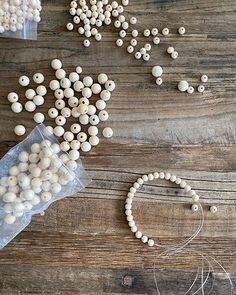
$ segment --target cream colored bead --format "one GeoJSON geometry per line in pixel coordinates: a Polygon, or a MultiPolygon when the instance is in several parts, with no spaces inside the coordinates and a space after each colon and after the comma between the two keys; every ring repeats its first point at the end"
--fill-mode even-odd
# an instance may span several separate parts
{"type": "Polygon", "coordinates": [[[142,237],[142,232],[141,231],[137,231],[135,234],[135,236],[137,239],[141,239],[142,237]]]}
{"type": "Polygon", "coordinates": [[[79,102],[78,98],[74,97],[72,97],[68,99],[68,105],[72,108],[73,108],[78,106],[79,102]]]}
{"type": "Polygon", "coordinates": [[[175,51],[171,53],[171,58],[173,59],[177,59],[178,57],[178,53],[179,52],[175,51]]]}
{"type": "Polygon", "coordinates": [[[87,139],[87,134],[84,132],[80,132],[77,136],[78,141],[81,142],[81,143],[86,141],[87,139]]]}
{"type": "Polygon", "coordinates": [[[84,152],[89,152],[91,149],[91,144],[89,142],[85,141],[86,142],[82,142],[81,145],[81,150],[84,152]]]}
{"type": "Polygon", "coordinates": [[[81,127],[80,124],[76,123],[75,123],[73,124],[72,124],[70,128],[71,132],[75,133],[73,134],[77,134],[81,131],[81,127]]]}
{"type": "Polygon", "coordinates": [[[201,77],[201,81],[204,83],[206,83],[208,80],[208,76],[206,75],[202,75],[201,77]]]}
{"type": "Polygon", "coordinates": [[[25,110],[29,112],[34,112],[36,108],[36,104],[35,106],[34,102],[30,101],[27,101],[25,104],[25,110]]]}
{"type": "Polygon", "coordinates": [[[211,206],[210,208],[210,212],[214,214],[217,213],[218,209],[216,206],[211,206]]]}
{"type": "Polygon", "coordinates": [[[182,181],[180,177],[179,179],[177,176],[175,183],[179,185],[181,182],[182,181]]]}
{"type": "Polygon", "coordinates": [[[157,28],[153,28],[151,31],[152,36],[156,36],[158,33],[158,29],[157,28]]]}
{"type": "Polygon", "coordinates": [[[178,33],[181,35],[184,35],[186,31],[187,30],[183,27],[181,27],[178,29],[178,33]]]}
{"type": "Polygon", "coordinates": [[[89,121],[89,116],[86,114],[82,114],[79,116],[79,120],[80,124],[84,125],[88,125],[89,121]]]}
{"type": "Polygon", "coordinates": [[[53,59],[51,63],[51,67],[55,70],[59,70],[58,69],[62,68],[62,62],[58,59],[53,59]]]}
{"type": "Polygon", "coordinates": [[[45,118],[44,114],[40,113],[35,113],[33,117],[34,121],[39,124],[44,122],[45,118]]]}
{"type": "Polygon", "coordinates": [[[58,116],[55,120],[55,123],[59,126],[64,126],[66,122],[66,118],[62,116],[58,116]]]}
{"type": "Polygon", "coordinates": [[[199,210],[199,206],[197,204],[193,204],[191,208],[193,212],[197,212],[199,210]]]}
{"type": "Polygon", "coordinates": [[[137,23],[137,19],[135,17],[131,17],[130,19],[130,23],[133,25],[135,25],[137,23]]]}
{"type": "Polygon", "coordinates": [[[160,42],[160,38],[158,37],[154,37],[153,39],[153,43],[156,45],[158,45],[160,42]]]}
{"type": "Polygon", "coordinates": [[[80,142],[77,140],[73,140],[70,144],[70,148],[74,150],[79,150],[80,148],[80,142]]]}
{"type": "Polygon", "coordinates": [[[161,77],[160,77],[156,79],[156,84],[160,86],[161,84],[162,86],[163,81],[161,77]]]}
{"type": "Polygon", "coordinates": [[[154,240],[150,239],[149,238],[148,242],[147,242],[149,247],[153,247],[155,244],[154,240]]]}
{"type": "Polygon", "coordinates": [[[39,85],[36,89],[37,94],[41,96],[45,96],[47,94],[47,90],[45,86],[41,85],[39,85]]]}
{"type": "Polygon", "coordinates": [[[99,144],[99,137],[95,136],[91,136],[89,139],[89,144],[90,142],[91,146],[95,146],[99,144]]]}
{"type": "Polygon", "coordinates": [[[111,92],[107,90],[103,90],[100,94],[100,98],[105,101],[109,101],[111,97],[111,92]]]}
{"type": "Polygon", "coordinates": [[[91,136],[96,136],[98,133],[98,128],[95,126],[90,126],[88,129],[88,134],[91,136]]]}
{"type": "Polygon", "coordinates": [[[68,131],[64,133],[64,137],[63,135],[65,141],[71,142],[74,138],[74,134],[72,132],[68,131]]]}
{"type": "Polygon", "coordinates": [[[74,90],[71,88],[66,88],[64,91],[64,96],[69,99],[69,98],[74,97],[74,90]]]}
{"type": "Polygon", "coordinates": [[[90,98],[92,95],[92,90],[90,88],[86,87],[82,89],[82,93],[83,97],[88,98],[90,98]]]}
{"type": "Polygon", "coordinates": [[[149,37],[151,33],[149,29],[145,29],[143,33],[143,34],[145,37],[149,37]]]}
{"type": "Polygon", "coordinates": [[[183,80],[178,83],[178,87],[179,91],[183,92],[187,91],[187,90],[189,86],[188,82],[184,80],[183,80]]]}
{"type": "Polygon", "coordinates": [[[136,182],[133,184],[133,186],[135,189],[139,189],[140,188],[140,184],[136,182]]]}
{"type": "Polygon", "coordinates": [[[111,92],[114,91],[116,86],[114,81],[110,80],[108,80],[105,84],[105,89],[111,92]]]}
{"type": "Polygon", "coordinates": [[[196,194],[195,193],[192,197],[192,201],[195,203],[199,202],[199,198],[200,199],[198,195],[196,194]]]}
{"type": "Polygon", "coordinates": [[[16,198],[16,194],[12,192],[8,192],[4,194],[3,197],[3,201],[6,203],[10,203],[14,202],[16,198]]]}
{"type": "Polygon", "coordinates": [[[101,84],[95,83],[94,83],[91,88],[92,92],[95,94],[99,94],[100,93],[102,89],[100,85],[101,84]]]}
{"type": "Polygon", "coordinates": [[[49,192],[43,192],[41,195],[41,200],[44,202],[49,202],[52,198],[52,194],[49,192]]]}
{"type": "Polygon", "coordinates": [[[126,36],[126,31],[125,30],[121,30],[119,33],[119,35],[121,38],[125,38],[126,36]]]}
{"type": "Polygon", "coordinates": [[[199,93],[203,93],[205,91],[205,87],[203,85],[199,85],[201,86],[198,86],[198,91],[199,93]]]}
{"type": "Polygon", "coordinates": [[[139,185],[143,185],[144,182],[142,178],[138,178],[137,181],[137,182],[139,185]]]}
{"type": "Polygon", "coordinates": [[[147,236],[143,236],[142,235],[141,240],[143,243],[147,243],[148,241],[148,237],[147,236]]]}
{"type": "Polygon", "coordinates": [[[44,81],[44,77],[42,73],[37,73],[33,75],[33,81],[38,84],[42,84],[44,81]]]}
{"type": "Polygon", "coordinates": [[[21,136],[25,134],[26,130],[24,126],[22,125],[18,125],[14,128],[14,132],[17,136],[21,136]]]}
{"type": "Polygon", "coordinates": [[[69,160],[66,164],[66,165],[68,168],[69,169],[73,171],[75,171],[76,170],[78,165],[77,165],[76,161],[72,160],[69,160]]]}
{"type": "Polygon", "coordinates": [[[177,179],[175,175],[171,175],[170,181],[174,183],[175,181],[176,183],[176,179],[177,179]]]}
{"type": "Polygon", "coordinates": [[[150,55],[148,53],[144,53],[146,54],[143,54],[143,60],[145,61],[149,61],[150,59],[150,55]]]}
{"type": "Polygon", "coordinates": [[[169,33],[169,29],[168,28],[164,28],[162,31],[162,35],[167,36],[169,33]]]}
{"type": "Polygon", "coordinates": [[[148,174],[148,180],[150,181],[154,180],[154,175],[152,174],[148,174]]]}
{"type": "Polygon", "coordinates": [[[36,96],[36,94],[35,90],[31,89],[27,89],[25,93],[25,97],[29,100],[33,100],[34,96],[36,96]]]}
{"type": "Polygon", "coordinates": [[[19,84],[24,87],[28,86],[30,82],[29,78],[26,76],[21,76],[19,79],[19,84]]]}
{"type": "Polygon", "coordinates": [[[137,232],[137,226],[133,226],[132,225],[131,230],[133,233],[137,232]]]}
{"type": "Polygon", "coordinates": [[[34,95],[33,102],[36,106],[40,106],[44,104],[44,98],[42,96],[38,95],[36,95],[35,97],[34,95]]]}
{"type": "Polygon", "coordinates": [[[69,142],[65,141],[63,141],[60,145],[60,149],[64,152],[66,152],[70,150],[70,146],[69,142]]]}
{"type": "Polygon", "coordinates": [[[187,90],[188,93],[190,94],[194,93],[194,88],[191,86],[189,86],[187,90]]]}
{"type": "Polygon", "coordinates": [[[140,58],[141,60],[142,54],[140,52],[136,52],[135,55],[135,59],[139,60],[140,58]]]}
{"type": "Polygon", "coordinates": [[[108,76],[106,74],[102,73],[98,75],[98,82],[101,84],[105,84],[108,80],[108,76]]]}
{"type": "Polygon", "coordinates": [[[16,217],[15,216],[11,214],[7,214],[4,218],[4,222],[7,224],[11,225],[12,223],[13,225],[16,220],[16,217]]]}
{"type": "Polygon", "coordinates": [[[175,51],[174,48],[175,47],[168,47],[167,49],[167,53],[170,54],[171,54],[175,51]]]}
{"type": "Polygon", "coordinates": [[[64,128],[61,126],[56,126],[53,130],[55,136],[59,137],[63,136],[63,135],[65,132],[64,128]]]}
{"type": "Polygon", "coordinates": [[[70,160],[74,160],[75,161],[79,159],[80,155],[79,151],[75,150],[71,150],[69,153],[69,156],[70,160]]]}
{"type": "Polygon", "coordinates": [[[162,76],[163,72],[163,68],[160,66],[154,66],[152,69],[152,74],[154,77],[158,77],[162,76]]]}
{"type": "Polygon", "coordinates": [[[58,110],[62,110],[65,106],[65,101],[60,99],[55,101],[55,106],[58,110]]]}
{"type": "Polygon", "coordinates": [[[142,178],[144,182],[147,182],[148,180],[148,176],[147,175],[143,175],[142,178]]]}
{"type": "Polygon", "coordinates": [[[13,92],[11,92],[10,94],[9,92],[7,99],[8,97],[8,101],[11,103],[14,103],[18,101],[19,97],[17,93],[13,92]]]}
{"type": "Polygon", "coordinates": [[[102,131],[104,137],[107,138],[111,138],[113,135],[113,130],[109,127],[107,127],[103,129],[103,133],[102,131]]]}
{"type": "Polygon", "coordinates": [[[14,102],[13,104],[12,102],[11,109],[14,113],[18,113],[22,112],[23,106],[22,108],[22,104],[18,102],[14,102]]]}
{"type": "Polygon", "coordinates": [[[137,38],[139,33],[138,34],[138,30],[132,30],[132,34],[131,32],[133,38],[137,38]]]}
{"type": "Polygon", "coordinates": [[[130,45],[130,46],[127,47],[127,52],[130,54],[134,52],[134,47],[130,45]]]}

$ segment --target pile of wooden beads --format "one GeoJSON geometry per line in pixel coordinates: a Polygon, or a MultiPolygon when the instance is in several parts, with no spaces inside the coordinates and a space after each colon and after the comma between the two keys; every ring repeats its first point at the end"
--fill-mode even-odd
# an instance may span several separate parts
{"type": "Polygon", "coordinates": [[[31,0],[27,1],[19,0],[10,0],[8,1],[4,0],[0,0],[0,34],[4,34],[2,33],[9,31],[14,32],[23,30],[24,24],[26,20],[33,21],[37,23],[40,22],[41,18],[40,17],[40,13],[42,9],[40,0],[31,0]]]}
{"type": "Polygon", "coordinates": [[[5,209],[6,215],[3,221],[7,224],[12,224],[19,218],[23,216],[24,212],[29,212],[35,208],[37,209],[56,198],[63,188],[74,180],[77,167],[77,163],[74,159],[74,155],[70,154],[62,153],[59,144],[51,142],[50,140],[44,140],[40,142],[35,142],[31,144],[29,151],[24,150],[19,153],[17,162],[8,170],[8,176],[5,176],[0,179],[0,193],[2,205],[0,206],[5,209]]]}
{"type": "MultiPolygon", "coordinates": [[[[93,146],[98,145],[99,141],[97,125],[98,126],[100,122],[108,121],[109,115],[106,109],[107,103],[110,99],[115,87],[115,83],[104,73],[99,74],[96,83],[91,76],[85,76],[81,79],[82,68],[78,66],[75,72],[71,72],[66,78],[66,73],[62,68],[62,62],[57,59],[52,61],[51,65],[55,72],[56,80],[52,80],[49,86],[54,93],[56,100],[54,108],[49,109],[48,113],[49,117],[55,119],[56,128],[48,127],[57,137],[63,137],[64,141],[60,144],[63,151],[76,150],[80,149],[84,152],[89,152],[93,146]],[[67,132],[64,127],[68,118],[71,116],[76,119],[76,123],[73,123],[67,132]],[[91,98],[96,95],[99,99],[96,100],[95,105],[91,103],[91,98]],[[82,126],[87,126],[87,133],[82,130],[82,126]],[[81,98],[77,98],[78,95],[81,98]]],[[[106,127],[102,133],[104,137],[109,138],[114,134],[110,127],[106,127]]]]}
{"type": "Polygon", "coordinates": [[[73,18],[73,23],[67,23],[66,28],[70,31],[74,30],[74,25],[77,25],[77,30],[80,35],[84,35],[87,39],[84,40],[83,43],[85,47],[90,47],[90,42],[89,38],[93,37],[96,41],[100,41],[102,38],[101,32],[100,34],[98,30],[102,25],[110,25],[112,21],[112,17],[116,18],[123,14],[124,6],[127,6],[129,4],[129,0],[122,0],[122,5],[119,5],[118,2],[114,1],[109,5],[108,0],[104,0],[100,1],[92,0],[88,1],[84,0],[77,1],[71,1],[70,6],[69,12],[73,18]]]}
{"type": "MultiPolygon", "coordinates": [[[[195,90],[193,86],[189,85],[188,81],[184,80],[183,80],[178,83],[178,88],[180,92],[186,92],[190,94],[194,93],[195,90]]],[[[201,84],[197,87],[197,89],[199,93],[203,93],[205,90],[205,86],[201,84]]],[[[202,83],[206,83],[208,80],[208,76],[204,74],[204,75],[201,76],[201,81],[202,83]]]]}
{"type": "Polygon", "coordinates": [[[192,190],[190,186],[183,180],[179,178],[172,174],[163,172],[156,172],[152,174],[144,175],[140,178],[137,179],[137,180],[130,189],[127,195],[127,197],[125,205],[125,212],[126,216],[129,226],[137,239],[141,239],[142,242],[148,244],[148,246],[153,247],[155,244],[154,240],[145,235],[140,231],[138,229],[135,222],[132,212],[132,205],[134,197],[136,192],[145,182],[152,181],[155,179],[161,179],[169,181],[178,185],[191,197],[192,197],[193,204],[191,208],[193,212],[195,212],[199,210],[199,197],[194,190],[192,190]]]}
{"type": "MultiPolygon", "coordinates": [[[[33,75],[33,79],[34,83],[39,85],[34,89],[30,88],[26,89],[25,93],[25,97],[27,100],[25,104],[24,105],[24,109],[28,112],[33,113],[38,107],[43,105],[44,103],[44,97],[47,93],[47,88],[43,85],[41,84],[44,82],[44,78],[43,74],[39,73],[37,73],[33,75]]],[[[19,100],[19,96],[18,94],[14,92],[10,92],[8,95],[8,100],[11,104],[11,110],[15,113],[20,113],[23,111],[23,107],[21,102],[19,100]]],[[[33,117],[34,121],[39,124],[44,122],[45,118],[44,114],[39,112],[36,112],[33,117]]],[[[19,79],[19,83],[22,87],[26,87],[30,84],[30,80],[28,76],[21,76],[19,79]]],[[[14,130],[16,135],[20,136],[24,135],[26,131],[24,126],[22,125],[17,125],[14,130]]]]}

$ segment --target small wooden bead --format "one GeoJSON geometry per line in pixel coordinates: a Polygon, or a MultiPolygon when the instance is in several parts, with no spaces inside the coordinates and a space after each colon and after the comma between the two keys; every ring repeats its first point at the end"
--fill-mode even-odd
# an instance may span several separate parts
{"type": "Polygon", "coordinates": [[[195,203],[199,202],[199,196],[196,194],[195,193],[192,197],[193,202],[195,203]]]}
{"type": "Polygon", "coordinates": [[[175,51],[174,48],[175,47],[168,47],[167,49],[167,53],[170,54],[171,54],[175,51]]]}
{"type": "Polygon", "coordinates": [[[127,197],[132,199],[133,197],[134,199],[134,193],[130,192],[128,192],[127,197]]]}
{"type": "Polygon", "coordinates": [[[150,55],[148,53],[144,53],[146,54],[143,54],[143,60],[145,61],[149,61],[150,59],[150,55]]]}
{"type": "Polygon", "coordinates": [[[35,113],[34,116],[34,121],[39,124],[44,122],[45,118],[44,114],[40,113],[35,113]]]}
{"type": "Polygon", "coordinates": [[[137,181],[137,182],[139,185],[143,185],[144,182],[142,178],[138,178],[137,181]]]}
{"type": "Polygon", "coordinates": [[[91,146],[95,146],[99,144],[99,138],[96,136],[91,136],[89,139],[89,144],[90,142],[91,146]]]}
{"type": "Polygon", "coordinates": [[[179,184],[181,188],[185,188],[187,184],[186,183],[185,181],[181,180],[181,183],[179,184]]]}
{"type": "Polygon", "coordinates": [[[133,45],[133,47],[137,46],[137,40],[135,39],[131,39],[130,43],[132,47],[133,45]]]}
{"type": "Polygon", "coordinates": [[[190,94],[194,93],[194,88],[191,86],[189,86],[187,90],[188,93],[190,94]]]}
{"type": "Polygon", "coordinates": [[[58,137],[64,136],[63,135],[65,131],[63,127],[61,126],[57,126],[53,129],[54,135],[56,135],[58,137]]]}
{"type": "Polygon", "coordinates": [[[167,36],[169,33],[169,29],[168,28],[164,28],[162,31],[162,35],[167,36]]]}
{"type": "Polygon", "coordinates": [[[210,212],[214,214],[217,213],[218,209],[216,206],[211,206],[210,208],[210,212]]]}
{"type": "Polygon", "coordinates": [[[191,188],[189,185],[186,185],[184,188],[185,191],[188,192],[192,189],[191,188]]]}
{"type": "Polygon", "coordinates": [[[125,38],[126,36],[126,31],[125,30],[121,30],[119,33],[119,35],[121,38],[125,38]]]}
{"type": "Polygon", "coordinates": [[[136,182],[133,184],[133,186],[135,189],[139,189],[140,188],[140,184],[136,182]]]}
{"type": "Polygon", "coordinates": [[[131,198],[127,198],[126,200],[126,204],[132,204],[132,199],[131,198]]]}
{"type": "Polygon", "coordinates": [[[201,81],[204,83],[206,83],[208,80],[208,76],[206,75],[202,75],[201,77],[201,81]]]}
{"type": "Polygon", "coordinates": [[[64,133],[64,137],[63,135],[65,141],[71,142],[74,138],[74,134],[72,132],[68,131],[64,133]]]}
{"type": "Polygon", "coordinates": [[[163,72],[163,68],[160,66],[154,66],[152,69],[152,74],[154,77],[158,77],[162,76],[163,72]]]}
{"type": "Polygon", "coordinates": [[[135,224],[134,220],[130,220],[129,222],[128,220],[129,227],[131,227],[135,226],[135,224]]]}
{"type": "Polygon", "coordinates": [[[30,82],[29,78],[26,76],[21,76],[19,79],[19,84],[24,87],[28,86],[30,82]]]}
{"type": "Polygon", "coordinates": [[[158,172],[154,172],[153,174],[155,179],[158,179],[159,177],[159,173],[158,172]]]}
{"type": "Polygon", "coordinates": [[[166,180],[170,180],[171,176],[171,174],[167,172],[166,174],[165,172],[165,178],[166,180]]]}
{"type": "Polygon", "coordinates": [[[193,204],[191,208],[193,212],[197,212],[199,210],[199,206],[197,204],[193,204]]]}
{"type": "Polygon", "coordinates": [[[153,247],[155,244],[154,240],[150,239],[148,241],[148,245],[149,247],[153,247]]]}
{"type": "Polygon", "coordinates": [[[136,52],[135,55],[135,59],[139,60],[140,58],[141,60],[142,54],[140,52],[136,52]]]}
{"type": "Polygon", "coordinates": [[[136,192],[136,189],[133,187],[130,188],[130,193],[133,194],[137,193],[136,192]]]}
{"type": "Polygon", "coordinates": [[[132,210],[128,209],[126,210],[125,211],[125,215],[128,216],[132,215],[132,210]]]}
{"type": "Polygon", "coordinates": [[[75,26],[71,23],[67,23],[66,27],[68,31],[72,31],[74,27],[75,26]]]}
{"type": "Polygon", "coordinates": [[[82,142],[81,145],[81,150],[84,152],[89,152],[91,149],[91,144],[89,142],[85,141],[86,142],[82,142]]]}
{"type": "Polygon", "coordinates": [[[151,44],[147,43],[146,45],[145,43],[144,49],[145,47],[146,51],[150,51],[152,47],[151,44]]]}
{"type": "Polygon", "coordinates": [[[139,33],[138,34],[138,30],[132,30],[132,34],[131,32],[132,36],[132,37],[137,38],[139,33]]]}
{"type": "Polygon", "coordinates": [[[201,86],[198,86],[198,91],[199,93],[203,93],[205,91],[205,87],[203,85],[199,85],[201,86]]]}
{"type": "Polygon", "coordinates": [[[149,29],[145,29],[143,33],[143,34],[145,37],[149,37],[151,33],[149,29]]]}
{"type": "Polygon", "coordinates": [[[181,178],[176,178],[176,179],[175,183],[179,185],[181,182],[182,181],[181,178]]]}
{"type": "Polygon", "coordinates": [[[170,181],[172,182],[176,182],[177,177],[175,175],[171,175],[170,181]]]}
{"type": "Polygon", "coordinates": [[[133,226],[132,225],[131,230],[133,233],[137,232],[137,226],[133,226]]]}
{"type": "MultiPolygon", "coordinates": [[[[128,215],[127,217],[126,215],[126,220],[129,222],[133,221],[133,216],[132,215],[128,215]]],[[[134,222],[134,224],[133,227],[135,224],[134,222]]]]}
{"type": "Polygon", "coordinates": [[[22,125],[17,125],[14,129],[14,133],[19,136],[21,136],[25,134],[26,130],[24,126],[22,125]]]}
{"type": "Polygon", "coordinates": [[[181,27],[178,29],[178,33],[181,35],[184,35],[186,31],[187,30],[183,27],[181,27]]]}
{"type": "Polygon", "coordinates": [[[13,104],[12,102],[11,109],[14,113],[18,113],[22,112],[23,106],[22,108],[22,104],[18,102],[14,102],[13,104]]]}
{"type": "Polygon", "coordinates": [[[159,175],[160,180],[161,179],[165,179],[165,173],[164,172],[160,172],[159,175]]]}
{"type": "Polygon", "coordinates": [[[153,28],[151,31],[152,36],[156,36],[158,33],[158,29],[157,28],[153,28]]]}
{"type": "Polygon", "coordinates": [[[8,101],[11,103],[14,103],[18,101],[19,97],[17,93],[13,92],[11,92],[10,94],[9,92],[7,99],[8,97],[8,101]]]}
{"type": "Polygon", "coordinates": [[[118,47],[122,47],[123,45],[123,40],[122,39],[118,39],[116,40],[116,44],[118,47]]]}
{"type": "Polygon", "coordinates": [[[29,100],[33,100],[33,99],[36,95],[36,94],[35,90],[31,89],[27,89],[25,93],[25,97],[29,100]]]}
{"type": "Polygon", "coordinates": [[[4,218],[4,222],[7,224],[11,225],[12,224],[16,221],[16,217],[15,216],[11,214],[7,214],[4,218]]]}
{"type": "Polygon", "coordinates": [[[134,52],[134,47],[130,45],[130,46],[127,47],[127,52],[130,54],[134,52]]]}
{"type": "Polygon", "coordinates": [[[158,37],[154,37],[153,39],[153,43],[156,45],[158,45],[160,42],[160,38],[158,37]]]}
{"type": "Polygon", "coordinates": [[[130,19],[130,23],[133,25],[135,25],[137,23],[137,19],[135,17],[131,17],[130,19]]]}
{"type": "Polygon", "coordinates": [[[42,73],[37,73],[33,75],[33,81],[38,84],[42,84],[44,81],[44,77],[42,73]]]}
{"type": "Polygon", "coordinates": [[[163,81],[161,77],[158,77],[156,80],[156,84],[160,86],[161,84],[162,86],[163,81]]]}
{"type": "Polygon", "coordinates": [[[105,138],[111,138],[113,135],[113,130],[109,127],[105,127],[107,128],[104,128],[102,133],[105,138]]]}
{"type": "Polygon", "coordinates": [[[142,178],[144,182],[147,182],[148,180],[148,176],[147,175],[143,175],[142,178]]]}
{"type": "Polygon", "coordinates": [[[184,80],[183,80],[178,83],[178,87],[179,91],[183,92],[187,91],[187,90],[189,86],[188,82],[184,80]]]}
{"type": "Polygon", "coordinates": [[[175,51],[171,53],[171,58],[173,59],[177,59],[178,57],[178,53],[179,52],[175,51]]]}
{"type": "Polygon", "coordinates": [[[147,243],[148,241],[148,237],[146,236],[142,236],[141,240],[143,243],[147,243]]]}
{"type": "Polygon", "coordinates": [[[141,231],[137,231],[135,234],[135,236],[137,239],[141,239],[142,235],[142,232],[141,231]]]}
{"type": "Polygon", "coordinates": [[[91,44],[89,40],[87,39],[83,41],[84,48],[85,47],[87,48],[90,47],[91,44]]]}
{"type": "Polygon", "coordinates": [[[154,175],[152,174],[148,174],[148,180],[150,181],[154,180],[154,175]]]}

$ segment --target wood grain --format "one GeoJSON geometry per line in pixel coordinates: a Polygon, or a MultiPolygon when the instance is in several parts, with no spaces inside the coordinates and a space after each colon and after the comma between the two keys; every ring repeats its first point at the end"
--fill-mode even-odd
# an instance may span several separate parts
{"type": "MultiPolygon", "coordinates": [[[[94,76],[105,71],[118,85],[108,106],[110,116],[109,124],[114,130],[115,136],[110,140],[101,139],[101,144],[89,154],[82,157],[83,164],[93,179],[91,185],[73,198],[60,201],[49,208],[45,216],[35,216],[30,226],[0,252],[0,295],[29,294],[157,294],[153,277],[153,264],[157,260],[157,279],[162,295],[184,294],[194,277],[201,260],[199,256],[187,253],[168,259],[159,258],[160,250],[149,249],[134,238],[126,223],[123,207],[127,191],[136,178],[145,173],[157,170],[167,170],[184,178],[201,195],[205,216],[204,229],[190,247],[216,257],[226,268],[235,283],[236,273],[236,171],[236,111],[236,90],[236,26],[236,4],[234,0],[222,1],[216,0],[166,1],[152,0],[144,1],[138,0],[132,1],[126,11],[127,16],[138,16],[137,28],[141,31],[147,27],[170,28],[170,36],[163,38],[159,46],[153,48],[151,60],[147,63],[136,60],[127,54],[125,48],[120,49],[113,45],[119,33],[112,27],[102,28],[103,42],[92,42],[90,49],[83,49],[81,37],[65,30],[65,24],[71,19],[67,11],[69,2],[65,0],[43,1],[43,12],[37,42],[0,38],[0,156],[20,140],[13,135],[14,124],[21,122],[26,125],[29,132],[33,126],[32,116],[24,112],[18,116],[11,113],[6,97],[7,93],[14,90],[23,97],[24,90],[17,85],[18,75],[25,74],[30,76],[39,71],[45,75],[47,84],[54,74],[50,67],[51,58],[61,58],[67,73],[80,64],[85,73],[94,76]],[[186,79],[196,87],[202,74],[207,74],[210,78],[203,95],[196,93],[189,95],[179,93],[175,88],[180,79],[186,79]],[[164,67],[164,84],[157,88],[151,75],[151,67],[158,64],[164,67]],[[171,44],[179,53],[179,58],[173,62],[165,51],[171,44]],[[175,33],[180,25],[186,26],[187,34],[181,37],[175,33]],[[209,204],[217,204],[219,210],[216,215],[209,214],[209,204]]],[[[161,244],[173,245],[188,237],[199,224],[199,215],[191,212],[189,199],[181,190],[167,182],[156,181],[145,186],[139,194],[134,206],[134,215],[141,229],[161,244]]],[[[228,281],[220,268],[215,265],[206,288],[206,294],[215,278],[214,295],[230,295],[228,281]]],[[[53,94],[49,91],[45,105],[40,109],[45,113],[54,102],[53,94]]],[[[148,40],[140,35],[138,45],[143,46],[148,40]]],[[[131,38],[129,33],[125,45],[131,38]]]]}

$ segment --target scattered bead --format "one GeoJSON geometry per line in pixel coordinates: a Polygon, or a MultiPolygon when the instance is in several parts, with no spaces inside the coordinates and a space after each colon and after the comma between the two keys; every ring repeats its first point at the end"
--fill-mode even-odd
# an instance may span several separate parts
{"type": "Polygon", "coordinates": [[[184,92],[188,90],[189,86],[188,82],[184,80],[183,80],[178,83],[178,87],[179,91],[184,92]]]}
{"type": "Polygon", "coordinates": [[[204,83],[206,83],[208,80],[208,76],[206,75],[202,75],[201,77],[201,81],[204,83]]]}
{"type": "Polygon", "coordinates": [[[162,31],[162,35],[165,36],[167,36],[169,33],[169,29],[168,28],[164,28],[162,31]]]}
{"type": "Polygon", "coordinates": [[[107,138],[111,138],[113,135],[113,130],[109,127],[107,127],[103,129],[103,133],[102,131],[104,137],[107,138]]]}
{"type": "Polygon", "coordinates": [[[178,33],[181,35],[184,35],[186,31],[187,30],[183,27],[181,27],[178,29],[178,33]]]}
{"type": "Polygon", "coordinates": [[[163,72],[163,68],[160,66],[154,66],[152,69],[152,74],[154,77],[158,77],[162,76],[163,72]]]}
{"type": "Polygon", "coordinates": [[[203,85],[199,85],[198,87],[198,91],[199,93],[203,93],[205,91],[205,87],[203,85]]]}
{"type": "Polygon", "coordinates": [[[216,206],[211,206],[210,208],[210,212],[214,214],[217,213],[218,209],[216,206]]]}

